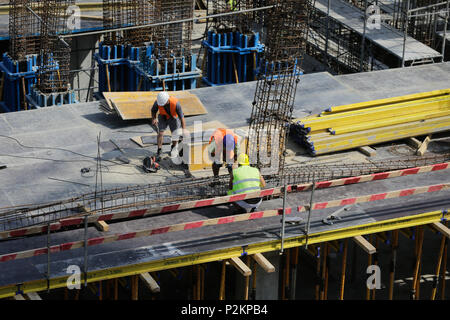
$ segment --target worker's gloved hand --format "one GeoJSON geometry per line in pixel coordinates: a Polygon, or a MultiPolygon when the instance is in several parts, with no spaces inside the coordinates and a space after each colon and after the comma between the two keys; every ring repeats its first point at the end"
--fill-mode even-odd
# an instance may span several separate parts
{"type": "Polygon", "coordinates": [[[153,120],[151,121],[152,125],[156,126],[158,123],[157,118],[156,117],[151,119],[153,120]]]}

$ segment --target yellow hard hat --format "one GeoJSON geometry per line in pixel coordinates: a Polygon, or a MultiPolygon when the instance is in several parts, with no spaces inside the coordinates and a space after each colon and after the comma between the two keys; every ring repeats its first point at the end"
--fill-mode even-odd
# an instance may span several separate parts
{"type": "Polygon", "coordinates": [[[241,153],[238,157],[237,162],[238,160],[238,164],[243,165],[249,165],[249,158],[247,154],[243,153],[241,153]]]}

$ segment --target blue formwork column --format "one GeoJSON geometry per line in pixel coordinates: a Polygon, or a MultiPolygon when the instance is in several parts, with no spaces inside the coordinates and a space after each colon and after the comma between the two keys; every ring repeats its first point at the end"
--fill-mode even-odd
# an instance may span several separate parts
{"type": "Polygon", "coordinates": [[[9,55],[5,53],[1,62],[0,63],[0,71],[1,71],[4,83],[3,88],[3,93],[2,97],[3,101],[0,101],[0,107],[6,112],[18,111],[22,110],[22,101],[26,100],[22,92],[25,91],[25,96],[29,93],[32,85],[36,82],[37,66],[37,55],[32,55],[26,56],[25,60],[20,62],[12,59],[9,55]]]}
{"type": "Polygon", "coordinates": [[[263,51],[263,46],[259,40],[259,34],[246,35],[238,32],[234,32],[219,34],[213,31],[208,31],[207,40],[201,42],[207,51],[207,74],[203,78],[204,82],[212,86],[240,82],[244,82],[253,80],[259,66],[259,54],[263,51]],[[249,66],[253,67],[250,73],[249,66]],[[255,55],[255,64],[253,61],[255,55]]]}

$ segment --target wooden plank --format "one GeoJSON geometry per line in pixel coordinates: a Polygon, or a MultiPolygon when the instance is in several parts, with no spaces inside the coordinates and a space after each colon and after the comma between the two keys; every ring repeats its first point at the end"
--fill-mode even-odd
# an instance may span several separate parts
{"type": "Polygon", "coordinates": [[[271,273],[275,271],[275,267],[260,253],[255,253],[257,254],[252,255],[253,258],[258,264],[262,268],[268,273],[271,273]]]}
{"type": "Polygon", "coordinates": [[[98,230],[104,232],[108,232],[109,230],[109,225],[104,221],[98,221],[94,223],[94,224],[97,229],[98,230]]]}
{"type": "Polygon", "coordinates": [[[149,273],[142,273],[138,276],[140,276],[140,278],[147,286],[151,291],[153,293],[159,293],[160,291],[160,287],[158,284],[149,273]]]}
{"type": "Polygon", "coordinates": [[[24,296],[20,294],[14,296],[14,300],[26,300],[24,296]]]}
{"type": "Polygon", "coordinates": [[[353,239],[360,247],[370,255],[376,253],[376,248],[362,236],[357,236],[353,237],[353,239]]]}
{"type": "Polygon", "coordinates": [[[450,239],[450,229],[443,224],[439,222],[435,222],[437,223],[432,223],[432,226],[437,230],[443,235],[450,239]]]}
{"type": "Polygon", "coordinates": [[[411,138],[407,138],[406,141],[407,144],[414,149],[418,149],[420,147],[421,143],[419,140],[413,137],[409,137],[411,138]]]}
{"type": "Polygon", "coordinates": [[[242,260],[237,257],[236,257],[229,259],[230,263],[237,268],[240,273],[244,276],[250,276],[252,272],[251,271],[251,270],[242,260]]]}
{"type": "Polygon", "coordinates": [[[376,155],[376,150],[375,150],[372,148],[368,146],[364,146],[362,147],[358,147],[358,151],[359,151],[365,155],[371,157],[376,155]]]}
{"type": "Polygon", "coordinates": [[[416,155],[423,156],[427,149],[428,145],[431,140],[431,135],[428,135],[422,143],[416,152],[416,155]]]}
{"type": "Polygon", "coordinates": [[[35,292],[29,292],[31,293],[26,293],[26,295],[29,299],[30,300],[42,300],[42,298],[35,292]]]}
{"type": "MultiPolygon", "coordinates": [[[[119,115],[124,120],[149,119],[151,118],[151,109],[157,97],[158,92],[142,92],[107,92],[103,93],[109,107],[114,108],[119,115]]],[[[184,115],[187,116],[206,114],[207,110],[197,96],[187,91],[178,91],[174,92],[168,92],[170,96],[172,96],[178,99],[182,107],[184,115]]]]}
{"type": "Polygon", "coordinates": [[[131,300],[135,301],[138,300],[139,286],[139,277],[136,275],[134,275],[130,277],[131,287],[131,291],[132,295],[131,296],[131,300]]]}

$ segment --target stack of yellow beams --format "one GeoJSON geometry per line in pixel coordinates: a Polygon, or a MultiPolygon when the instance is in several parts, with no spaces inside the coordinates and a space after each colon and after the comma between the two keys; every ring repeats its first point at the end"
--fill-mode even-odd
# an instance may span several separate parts
{"type": "Polygon", "coordinates": [[[450,130],[450,89],[446,89],[423,93],[340,106],[330,108],[320,114],[300,119],[296,119],[293,128],[294,135],[300,136],[303,143],[313,155],[316,155],[365,146],[411,137],[450,130]]]}

